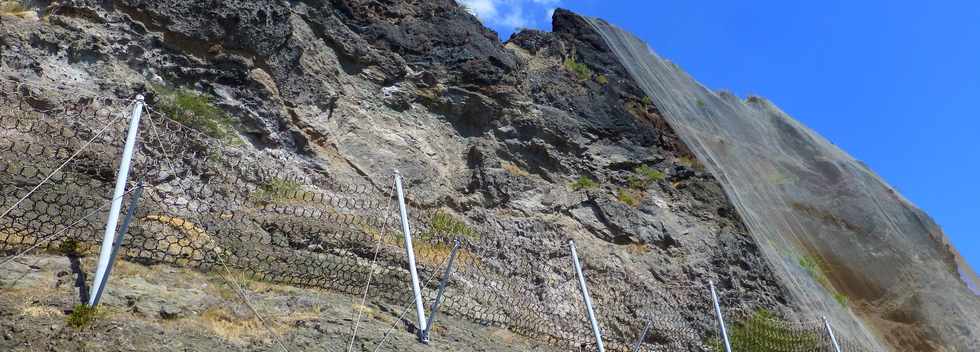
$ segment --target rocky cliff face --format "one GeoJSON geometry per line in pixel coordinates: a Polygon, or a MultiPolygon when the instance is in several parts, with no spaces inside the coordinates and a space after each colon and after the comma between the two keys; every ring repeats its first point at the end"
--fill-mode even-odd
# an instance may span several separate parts
{"type": "MultiPolygon", "coordinates": [[[[474,320],[516,332],[536,346],[556,337],[565,347],[587,341],[574,285],[552,284],[572,277],[565,242],[576,240],[601,321],[611,341],[631,342],[644,325],[643,316],[659,314],[679,322],[678,329],[694,331],[685,346],[694,350],[711,338],[713,329],[705,283],[714,279],[731,311],[749,312],[762,308],[790,317],[801,311],[747,229],[722,186],[673,129],[661,109],[591,23],[568,11],[556,11],[553,32],[523,31],[504,43],[452,1],[213,1],[34,1],[38,16],[2,17],[0,77],[19,93],[29,92],[31,109],[102,95],[125,99],[145,91],[149,106],[166,115],[170,91],[177,89],[199,93],[232,119],[226,139],[240,145],[230,149],[216,145],[176,161],[181,171],[147,179],[160,192],[154,206],[162,211],[166,204],[203,204],[261,189],[259,181],[228,182],[216,175],[249,175],[272,169],[296,180],[327,179],[363,184],[365,192],[383,200],[390,190],[392,169],[398,169],[406,178],[413,212],[449,214],[479,234],[469,243],[481,267],[494,272],[480,276],[464,267],[449,291],[449,338],[454,350],[488,350],[478,339],[454,339],[452,333],[468,333],[505,348],[529,349],[499,342],[507,337],[465,322],[474,320]],[[470,291],[500,291],[494,299],[474,298],[470,291]],[[561,320],[552,328],[536,330],[539,319],[561,320]],[[202,200],[199,190],[222,189],[202,200]],[[507,307],[535,307],[531,314],[507,307]]],[[[343,253],[300,239],[258,214],[255,202],[218,201],[248,215],[248,229],[219,222],[221,218],[183,208],[168,216],[194,218],[209,233],[232,233],[235,240],[214,235],[218,247],[260,252],[280,241],[289,244],[275,254],[285,262],[340,257],[357,269],[342,274],[360,287],[371,256],[371,242],[346,244],[343,253]]],[[[348,338],[339,327],[351,323],[318,315],[279,322],[290,350],[346,345],[348,338]]],[[[23,328],[52,317],[19,314],[15,302],[6,302],[5,344],[13,348],[39,336],[23,328]]],[[[256,269],[266,281],[321,287],[347,294],[360,292],[311,281],[289,280],[293,267],[269,269],[253,262],[235,269],[256,269]]],[[[251,345],[258,349],[275,348],[268,336],[228,340],[212,328],[192,337],[203,346],[251,345]]],[[[79,170],[85,180],[99,180],[108,188],[116,154],[86,155],[100,166],[79,170]]],[[[402,262],[395,247],[383,261],[391,268],[393,293],[407,289],[402,262]]],[[[127,259],[214,271],[214,263],[147,258],[133,251],[127,259]]],[[[120,292],[107,291],[106,305],[127,307],[139,285],[127,281],[120,292]]],[[[18,142],[44,145],[44,140],[29,133],[12,135],[18,142]]],[[[198,145],[197,136],[165,137],[173,144],[198,145]]],[[[5,208],[23,194],[11,187],[3,196],[5,208]]],[[[38,304],[61,311],[71,302],[40,300],[38,304]]],[[[74,235],[81,243],[98,243],[99,233],[74,235]]],[[[381,311],[390,315],[392,300],[376,299],[381,311]]],[[[389,348],[402,351],[411,339],[404,336],[389,348]]],[[[31,181],[4,176],[7,183],[24,187],[31,181]]],[[[375,346],[378,337],[357,342],[367,349],[375,346]]],[[[164,156],[148,141],[146,155],[164,156]]],[[[653,335],[646,342],[665,343],[666,337],[653,335]]],[[[192,317],[208,309],[195,302],[192,317]]],[[[439,265],[424,264],[423,272],[435,272],[439,265]]],[[[89,195],[105,198],[100,187],[89,195]]],[[[4,162],[15,160],[16,154],[6,153],[4,162]]],[[[160,296],[146,290],[134,296],[160,296]]],[[[69,349],[73,341],[54,344],[69,349]]],[[[50,333],[58,342],[67,335],[50,333]]],[[[133,318],[123,312],[112,319],[133,318]]],[[[7,251],[23,248],[8,243],[7,251]]]]}

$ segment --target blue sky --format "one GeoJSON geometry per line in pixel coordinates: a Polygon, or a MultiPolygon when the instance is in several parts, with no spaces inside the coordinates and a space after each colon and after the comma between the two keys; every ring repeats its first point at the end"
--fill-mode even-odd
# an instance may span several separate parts
{"type": "Polygon", "coordinates": [[[741,96],[756,95],[767,97],[781,108],[866,163],[903,194],[934,217],[974,269],[980,269],[980,237],[974,227],[980,223],[980,91],[980,1],[836,1],[705,1],[525,0],[459,0],[506,40],[516,27],[550,29],[550,11],[559,6],[585,15],[599,17],[630,31],[647,41],[658,53],[680,65],[709,88],[730,90],[741,96]]]}

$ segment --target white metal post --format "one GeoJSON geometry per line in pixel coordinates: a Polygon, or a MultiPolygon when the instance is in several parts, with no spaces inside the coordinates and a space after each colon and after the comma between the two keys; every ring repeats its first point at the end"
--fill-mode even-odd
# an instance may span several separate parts
{"type": "Polygon", "coordinates": [[[712,281],[709,281],[710,290],[714,305],[715,310],[719,321],[725,349],[726,352],[732,352],[730,342],[727,333],[727,328],[726,328],[716,291],[712,281]]]}
{"type": "Polygon", "coordinates": [[[396,188],[400,210],[400,216],[404,238],[409,267],[417,310],[419,340],[423,343],[428,343],[427,330],[427,322],[425,316],[419,280],[417,272],[414,252],[404,196],[401,177],[400,173],[396,170],[395,177],[396,188]]]}
{"type": "Polygon", "coordinates": [[[569,241],[573,261],[575,270],[576,270],[580,285],[580,289],[587,308],[587,314],[590,321],[591,327],[596,340],[597,348],[599,352],[604,352],[604,347],[599,326],[594,314],[592,302],[587,287],[577,254],[574,241],[569,241]]]}
{"type": "Polygon", "coordinates": [[[841,352],[841,349],[835,336],[833,332],[833,330],[826,317],[822,317],[823,320],[825,324],[826,329],[835,350],[835,352],[841,352]]]}
{"type": "MultiPolygon", "coordinates": [[[[131,161],[135,147],[139,125],[144,104],[144,99],[143,95],[138,95],[130,120],[128,132],[118,173],[111,205],[104,233],[96,274],[93,283],[93,292],[101,291],[101,284],[110,260],[117,225],[130,169],[131,161]]],[[[96,295],[90,295],[89,305],[95,305],[96,295]]]]}

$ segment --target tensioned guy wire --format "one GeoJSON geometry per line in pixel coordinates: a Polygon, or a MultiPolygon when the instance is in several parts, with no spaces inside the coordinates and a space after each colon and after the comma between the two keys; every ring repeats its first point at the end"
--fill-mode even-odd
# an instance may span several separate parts
{"type": "Polygon", "coordinates": [[[392,187],[388,197],[389,203],[384,212],[384,222],[376,245],[374,251],[366,283],[364,288],[364,292],[362,296],[360,306],[351,307],[357,312],[357,314],[351,337],[347,351],[351,352],[357,335],[358,328],[367,299],[373,276],[375,267],[380,249],[383,244],[388,226],[388,222],[392,203],[390,201],[394,193],[394,184],[392,187]]]}

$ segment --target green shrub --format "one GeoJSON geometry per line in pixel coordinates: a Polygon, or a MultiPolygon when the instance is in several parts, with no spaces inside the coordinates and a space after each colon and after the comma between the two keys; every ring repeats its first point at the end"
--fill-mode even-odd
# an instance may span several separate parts
{"type": "Polygon", "coordinates": [[[666,177],[664,173],[658,170],[656,170],[646,165],[641,165],[633,170],[633,175],[630,175],[628,179],[629,186],[634,189],[641,190],[645,189],[654,183],[664,180],[666,177]]]}
{"type": "Polygon", "coordinates": [[[586,176],[580,176],[577,180],[570,184],[571,188],[576,191],[584,189],[593,189],[598,187],[598,184],[592,179],[586,176]]]}
{"type": "Polygon", "coordinates": [[[602,74],[600,74],[596,76],[596,81],[601,84],[604,85],[608,84],[609,82],[608,77],[602,74]]]}
{"type": "Polygon", "coordinates": [[[805,270],[819,283],[823,286],[828,289],[832,289],[832,286],[828,278],[822,268],[821,263],[819,259],[812,257],[808,256],[804,256],[799,258],[799,265],[805,270]]]}
{"type": "Polygon", "coordinates": [[[699,98],[696,102],[697,107],[702,108],[706,107],[705,106],[705,103],[700,99],[699,98]]]}
{"type": "Polygon", "coordinates": [[[649,96],[644,96],[642,99],[642,103],[647,106],[652,105],[652,98],[649,96]]]}
{"type": "Polygon", "coordinates": [[[569,57],[565,59],[564,64],[565,69],[575,74],[578,79],[583,81],[591,79],[593,74],[587,65],[580,63],[576,62],[573,57],[569,57]]]}
{"type": "Polygon", "coordinates": [[[167,115],[172,119],[191,128],[195,129],[213,138],[234,144],[242,143],[235,133],[235,122],[228,114],[213,105],[211,99],[207,96],[188,89],[173,89],[162,86],[151,87],[158,97],[159,110],[167,115]]]}
{"type": "Polygon", "coordinates": [[[431,218],[430,226],[428,230],[420,234],[420,238],[426,240],[436,239],[448,237],[456,238],[457,237],[462,237],[472,241],[476,241],[480,239],[479,233],[474,229],[461,220],[449,213],[440,211],[431,218]]]}
{"type": "Polygon", "coordinates": [[[847,308],[849,304],[849,297],[845,294],[839,292],[835,292],[834,295],[835,300],[844,308],[847,308]]]}
{"type": "MultiPolygon", "coordinates": [[[[823,345],[823,337],[814,331],[802,330],[775,316],[765,309],[757,311],[751,316],[731,325],[728,332],[731,345],[733,351],[746,352],[793,351],[813,351],[820,350],[823,345]]],[[[724,352],[723,343],[717,338],[708,342],[711,349],[717,352],[724,352]]]]}
{"type": "Polygon", "coordinates": [[[76,304],[67,318],[67,324],[75,328],[80,328],[88,325],[96,319],[100,314],[100,313],[97,307],[93,307],[83,304],[76,304]]]}
{"type": "Polygon", "coordinates": [[[617,192],[616,197],[619,201],[625,204],[635,207],[639,205],[640,201],[637,194],[632,191],[625,189],[619,189],[617,192]]]}
{"type": "Polygon", "coordinates": [[[258,186],[251,196],[252,201],[258,204],[277,203],[283,203],[296,198],[298,196],[302,186],[300,183],[294,181],[278,179],[272,179],[258,186]]]}

